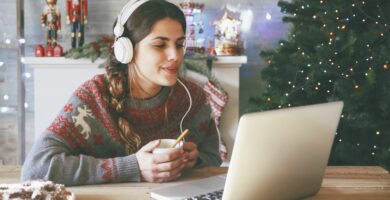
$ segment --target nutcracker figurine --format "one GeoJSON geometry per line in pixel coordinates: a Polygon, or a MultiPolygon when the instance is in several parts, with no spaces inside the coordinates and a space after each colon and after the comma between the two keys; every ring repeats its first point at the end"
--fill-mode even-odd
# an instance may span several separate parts
{"type": "Polygon", "coordinates": [[[76,40],[78,44],[78,48],[82,46],[84,42],[84,26],[87,22],[87,0],[66,0],[67,6],[67,24],[71,24],[71,30],[72,48],[76,48],[76,40]]]}
{"type": "Polygon", "coordinates": [[[53,49],[57,44],[57,35],[61,30],[61,15],[59,9],[56,4],[58,0],[46,0],[46,4],[42,13],[41,12],[40,20],[43,27],[46,27],[47,30],[46,41],[48,47],[50,45],[53,49]]]}

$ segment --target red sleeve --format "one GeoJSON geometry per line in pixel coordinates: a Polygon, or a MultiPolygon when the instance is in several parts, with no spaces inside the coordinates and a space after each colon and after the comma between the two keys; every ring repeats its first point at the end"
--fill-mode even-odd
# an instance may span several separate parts
{"type": "Polygon", "coordinates": [[[82,9],[83,9],[84,13],[84,16],[82,17],[87,18],[88,14],[88,5],[87,0],[82,0],[84,1],[83,4],[84,5],[82,9]]]}
{"type": "Polygon", "coordinates": [[[70,17],[70,13],[71,5],[72,4],[71,0],[67,0],[66,3],[66,16],[69,17],[70,17]]]}

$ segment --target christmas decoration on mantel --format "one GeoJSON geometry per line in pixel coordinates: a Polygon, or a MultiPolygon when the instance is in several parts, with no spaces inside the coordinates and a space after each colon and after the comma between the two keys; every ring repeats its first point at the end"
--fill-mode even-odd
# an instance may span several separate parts
{"type": "Polygon", "coordinates": [[[301,0],[292,2],[280,1],[278,4],[286,15],[282,20],[292,25],[287,39],[279,42],[279,46],[274,50],[261,52],[261,56],[265,59],[269,66],[262,71],[262,78],[267,82],[266,87],[261,96],[251,98],[252,102],[259,106],[259,110],[267,110],[339,100],[345,101],[342,117],[335,138],[329,165],[380,165],[390,170],[390,70],[390,13],[385,11],[390,9],[390,1],[386,0],[369,1],[365,0],[330,1],[320,0],[301,0]]]}
{"type": "Polygon", "coordinates": [[[215,28],[215,38],[214,45],[215,51],[217,55],[242,55],[243,53],[243,43],[241,39],[240,32],[239,32],[241,21],[235,19],[229,14],[227,10],[226,10],[222,18],[214,22],[215,28]]]}
{"type": "Polygon", "coordinates": [[[46,0],[46,4],[40,16],[40,20],[43,27],[45,27],[46,31],[46,48],[45,48],[41,45],[37,45],[35,48],[35,56],[40,57],[45,56],[49,57],[54,56],[62,56],[62,47],[57,42],[58,33],[61,31],[61,15],[58,6],[56,5],[57,1],[58,0],[46,0]]]}
{"type": "Polygon", "coordinates": [[[66,6],[67,20],[66,18],[67,24],[71,24],[71,44],[72,48],[80,47],[83,46],[84,42],[84,25],[87,24],[88,8],[87,0],[66,0],[66,6]]]}
{"type": "Polygon", "coordinates": [[[194,2],[191,0],[187,0],[179,4],[185,15],[187,27],[186,40],[186,48],[188,52],[193,52],[204,53],[205,51],[205,38],[202,37],[204,30],[204,23],[200,18],[202,12],[204,8],[204,4],[202,3],[198,3],[194,2]]]}

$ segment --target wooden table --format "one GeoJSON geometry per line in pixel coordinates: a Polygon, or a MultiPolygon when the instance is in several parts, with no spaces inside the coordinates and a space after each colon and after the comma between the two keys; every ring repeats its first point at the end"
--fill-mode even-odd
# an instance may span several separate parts
{"type": "MultiPolygon", "coordinates": [[[[323,181],[321,189],[317,195],[307,199],[346,199],[350,200],[361,199],[378,200],[390,200],[390,176],[387,171],[380,167],[348,167],[350,166],[334,167],[327,167],[325,177],[323,181]]],[[[178,181],[174,182],[160,184],[156,183],[131,183],[111,184],[93,185],[73,187],[67,189],[76,194],[77,200],[92,199],[98,200],[103,199],[107,200],[136,199],[150,199],[150,190],[157,187],[176,184],[182,182],[206,177],[227,172],[227,168],[211,167],[194,170],[187,174],[185,174],[178,181]]],[[[0,166],[0,183],[19,183],[20,171],[20,166],[0,166]]]]}

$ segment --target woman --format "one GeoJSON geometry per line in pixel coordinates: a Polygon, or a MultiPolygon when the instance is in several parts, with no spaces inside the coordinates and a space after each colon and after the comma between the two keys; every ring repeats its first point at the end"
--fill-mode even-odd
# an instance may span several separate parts
{"type": "Polygon", "coordinates": [[[51,125],[34,145],[23,166],[22,173],[22,180],[41,179],[50,180],[67,185],[93,184],[111,182],[161,182],[170,181],[180,177],[183,171],[196,167],[221,164],[219,153],[219,141],[214,122],[210,116],[210,108],[202,89],[193,83],[178,77],[178,71],[183,61],[186,23],[183,13],[177,6],[163,0],[142,0],[129,2],[119,14],[114,30],[116,41],[114,45],[114,54],[109,58],[105,74],[95,76],[78,88],[51,125]],[[151,152],[159,145],[161,138],[175,138],[180,134],[183,127],[190,130],[182,149],[156,155],[151,152]]]}

